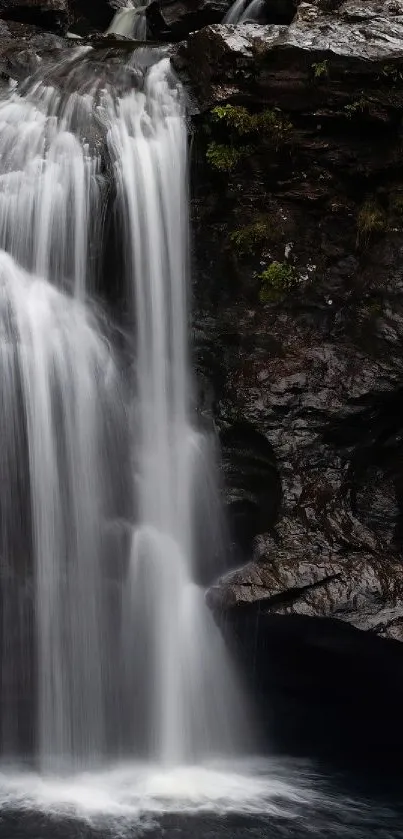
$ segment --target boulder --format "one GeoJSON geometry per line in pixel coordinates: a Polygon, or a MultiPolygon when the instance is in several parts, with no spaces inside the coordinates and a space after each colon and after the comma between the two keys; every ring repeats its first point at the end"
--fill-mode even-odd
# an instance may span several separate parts
{"type": "Polygon", "coordinates": [[[71,19],[68,0],[0,0],[0,17],[6,20],[10,20],[19,21],[28,24],[33,24],[49,30],[64,34],[67,30],[71,19]]]}
{"type": "MultiPolygon", "coordinates": [[[[403,576],[401,559],[397,554],[381,556],[381,548],[371,533],[364,534],[359,522],[350,521],[350,544],[343,554],[332,552],[331,540],[326,541],[322,531],[316,538],[311,538],[303,521],[284,517],[279,525],[276,537],[260,537],[256,540],[256,560],[225,577],[210,589],[208,597],[212,608],[222,610],[255,603],[261,614],[276,615],[294,615],[343,621],[358,629],[372,632],[377,635],[403,641],[403,576]],[[362,550],[366,540],[367,551],[362,550]]],[[[346,521],[342,521],[343,510],[340,517],[344,535],[347,528],[346,521]]]]}
{"type": "Polygon", "coordinates": [[[148,25],[151,36],[156,39],[179,39],[185,37],[191,32],[210,24],[220,23],[230,6],[229,0],[153,0],[147,8],[146,12],[148,25]]]}
{"type": "Polygon", "coordinates": [[[118,10],[126,5],[125,0],[97,0],[97,3],[92,0],[70,0],[73,17],[73,31],[81,35],[87,35],[93,33],[103,33],[109,26],[115,14],[118,10]]]}
{"type": "Polygon", "coordinates": [[[0,71],[4,85],[8,82],[21,82],[34,73],[43,61],[57,59],[62,49],[68,48],[68,42],[55,34],[45,32],[38,27],[9,20],[5,22],[0,20],[0,33],[1,37],[0,50],[0,71]]]}
{"type": "Polygon", "coordinates": [[[361,85],[368,84],[369,76],[381,73],[386,63],[397,67],[403,56],[403,7],[392,0],[385,3],[356,1],[343,3],[332,15],[328,10],[329,4],[323,0],[317,4],[302,1],[294,21],[288,26],[265,26],[247,23],[239,26],[227,25],[211,26],[193,34],[180,47],[173,61],[178,70],[190,84],[202,110],[230,97],[252,95],[262,101],[271,100],[276,89],[281,84],[281,97],[287,89],[295,94],[312,82],[312,65],[316,65],[318,79],[322,65],[323,75],[331,68],[329,75],[335,85],[338,79],[346,92],[359,76],[361,85]]]}

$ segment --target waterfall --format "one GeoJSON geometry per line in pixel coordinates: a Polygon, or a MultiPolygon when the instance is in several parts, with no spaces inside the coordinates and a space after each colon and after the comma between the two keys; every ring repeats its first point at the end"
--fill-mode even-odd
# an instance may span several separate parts
{"type": "Polygon", "coordinates": [[[226,14],[223,19],[223,23],[230,24],[238,24],[250,22],[256,22],[261,21],[262,13],[265,7],[265,0],[235,0],[235,1],[226,14]]]}
{"type": "MultiPolygon", "coordinates": [[[[100,217],[98,205],[100,156],[91,153],[88,142],[83,141],[80,132],[85,132],[91,119],[92,100],[87,96],[80,96],[76,93],[64,98],[58,90],[38,80],[23,98],[16,93],[0,103],[0,247],[12,254],[21,265],[57,285],[73,284],[75,294],[82,297],[91,272],[89,248],[97,233],[95,226],[100,217]],[[80,126],[77,137],[73,130],[76,125],[80,126]]],[[[61,63],[60,71],[68,72],[71,62],[71,57],[61,63]]]]}
{"type": "Polygon", "coordinates": [[[112,21],[105,34],[114,34],[141,41],[145,41],[147,37],[147,28],[146,9],[149,2],[141,2],[141,0],[127,0],[127,5],[118,11],[116,13],[112,21]]]}
{"type": "Polygon", "coordinates": [[[187,139],[181,91],[169,70],[169,60],[163,60],[149,70],[144,93],[132,93],[115,104],[108,136],[125,226],[125,253],[128,282],[133,285],[133,298],[137,314],[137,387],[138,403],[137,430],[138,473],[136,481],[140,523],[134,531],[127,593],[125,637],[128,657],[138,661],[142,653],[135,630],[139,612],[148,650],[146,697],[151,704],[148,750],[161,759],[179,761],[229,746],[235,727],[230,713],[235,703],[228,698],[236,693],[221,639],[206,606],[203,592],[193,583],[195,547],[192,538],[192,503],[197,472],[206,466],[200,460],[206,453],[202,436],[190,422],[191,381],[188,370],[187,347],[188,224],[187,173],[187,139]]]}
{"type": "MultiPolygon", "coordinates": [[[[35,740],[41,763],[45,766],[51,756],[60,760],[71,754],[79,758],[104,751],[106,740],[105,717],[105,698],[108,688],[107,657],[105,653],[106,608],[99,569],[102,547],[101,524],[107,513],[107,482],[110,478],[109,461],[117,454],[107,426],[118,419],[117,401],[119,397],[116,371],[108,348],[97,331],[88,312],[75,300],[62,294],[47,282],[19,268],[8,254],[0,252],[2,408],[8,413],[12,410],[18,393],[20,410],[14,427],[8,427],[3,413],[7,449],[11,448],[18,463],[18,439],[25,437],[28,462],[19,466],[20,471],[28,469],[32,539],[37,658],[38,719],[35,740]]],[[[8,530],[18,526],[17,510],[11,509],[8,530]]],[[[8,489],[2,482],[1,491],[2,508],[8,489]]],[[[3,652],[3,665],[10,664],[3,652]]]]}
{"type": "Polygon", "coordinates": [[[55,771],[67,764],[81,766],[125,754],[171,763],[201,760],[205,755],[232,753],[243,739],[244,717],[239,687],[222,639],[199,586],[196,518],[213,537],[202,541],[208,563],[216,554],[217,513],[214,474],[209,437],[196,426],[187,345],[188,321],[189,239],[186,124],[183,92],[166,59],[156,60],[152,52],[137,51],[124,73],[113,69],[100,79],[90,50],[80,50],[0,103],[0,414],[6,436],[0,460],[0,521],[2,629],[1,668],[2,750],[12,753],[32,748],[42,769],[55,771]],[[103,263],[102,226],[112,196],[115,204],[116,282],[122,264],[129,328],[124,328],[125,364],[113,348],[114,334],[90,293],[103,263]],[[28,736],[25,730],[26,709],[36,708],[28,736]],[[64,77],[65,94],[50,80],[64,77]]]}
{"type": "Polygon", "coordinates": [[[264,10],[265,6],[265,0],[252,0],[246,7],[242,13],[239,19],[238,23],[256,22],[261,20],[261,14],[264,10]]]}

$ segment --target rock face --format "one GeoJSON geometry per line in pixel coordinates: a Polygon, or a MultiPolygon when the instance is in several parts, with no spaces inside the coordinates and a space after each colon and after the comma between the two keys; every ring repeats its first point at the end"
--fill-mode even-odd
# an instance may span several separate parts
{"type": "Polygon", "coordinates": [[[288,26],[213,26],[194,34],[179,47],[173,63],[193,92],[195,136],[193,162],[194,267],[196,278],[196,351],[198,367],[222,439],[228,508],[238,567],[209,590],[208,600],[242,662],[248,682],[252,683],[270,743],[292,751],[360,754],[367,763],[398,752],[403,744],[400,706],[403,693],[403,585],[403,182],[400,164],[403,93],[403,3],[333,2],[300,3],[295,20],[288,26]],[[248,429],[248,446],[237,429],[248,429]]]}
{"type": "Polygon", "coordinates": [[[220,23],[230,6],[229,0],[167,0],[153,0],[147,8],[147,21],[151,36],[156,39],[179,39],[184,37],[194,30],[198,30],[209,24],[220,23]]]}
{"type": "MultiPolygon", "coordinates": [[[[403,36],[403,4],[399,2],[321,2],[301,3],[290,26],[213,26],[193,34],[178,49],[173,62],[194,95],[196,136],[193,173],[194,265],[197,281],[196,344],[200,374],[211,383],[210,401],[223,442],[228,505],[239,567],[210,590],[209,601],[248,650],[246,625],[258,633],[260,648],[267,651],[274,639],[287,634],[287,656],[295,643],[303,644],[307,670],[311,670],[320,632],[330,627],[322,646],[340,676],[341,649],[365,643],[386,650],[384,638],[403,641],[403,181],[400,170],[403,36]],[[232,429],[249,429],[253,452],[232,429]],[[266,443],[271,457],[261,458],[266,443]]],[[[264,683],[269,660],[263,654],[257,667],[264,683]]],[[[403,664],[398,644],[393,666],[403,664]]],[[[368,669],[365,690],[375,689],[368,669]]]]}
{"type": "Polygon", "coordinates": [[[68,0],[0,0],[0,17],[4,19],[9,19],[39,26],[52,31],[63,33],[67,31],[71,19],[68,0]]]}
{"type": "MultiPolygon", "coordinates": [[[[179,70],[187,69],[192,87],[197,93],[200,107],[204,109],[222,100],[239,95],[258,98],[263,102],[272,100],[278,91],[278,98],[283,106],[292,107],[292,98],[300,94],[304,102],[304,94],[312,101],[312,90],[303,90],[312,77],[312,65],[331,61],[333,82],[343,77],[340,93],[348,94],[354,76],[361,75],[361,79],[368,83],[375,69],[380,69],[383,63],[398,62],[403,57],[403,6],[392,1],[383,3],[360,2],[342,3],[334,15],[323,13],[314,3],[301,3],[295,19],[290,26],[263,27],[251,24],[234,27],[229,25],[208,28],[191,36],[184,45],[176,62],[179,70]]],[[[326,70],[325,66],[321,73],[318,69],[316,79],[323,79],[326,70]]]]}
{"type": "Polygon", "coordinates": [[[82,35],[91,34],[94,30],[101,33],[105,31],[110,24],[116,11],[125,5],[125,0],[95,0],[71,0],[71,6],[74,23],[74,30],[82,35]]]}
{"type": "Polygon", "coordinates": [[[374,551],[364,552],[362,542],[356,554],[352,548],[346,558],[331,550],[329,544],[322,542],[322,550],[318,552],[318,542],[313,543],[301,521],[282,519],[276,533],[281,539],[279,548],[274,538],[261,538],[257,540],[262,556],[240,570],[233,573],[209,591],[209,600],[213,608],[226,609],[245,604],[259,603],[261,610],[268,614],[287,615],[300,615],[336,619],[346,622],[359,629],[372,631],[379,635],[403,640],[403,610],[402,565],[398,555],[393,559],[387,556],[380,563],[374,551]]]}
{"type": "Polygon", "coordinates": [[[56,58],[61,50],[68,45],[64,39],[54,34],[46,32],[38,27],[9,20],[5,22],[0,20],[0,71],[4,85],[9,80],[20,82],[36,71],[43,60],[56,58]]]}

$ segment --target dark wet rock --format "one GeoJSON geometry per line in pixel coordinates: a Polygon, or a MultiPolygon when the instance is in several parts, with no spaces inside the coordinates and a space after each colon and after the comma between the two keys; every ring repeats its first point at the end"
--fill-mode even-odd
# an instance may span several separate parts
{"type": "Polygon", "coordinates": [[[148,7],[146,12],[149,29],[152,37],[157,38],[177,39],[185,37],[192,32],[210,24],[220,23],[223,17],[231,5],[229,0],[153,0],[148,7]]]}
{"type": "Polygon", "coordinates": [[[298,0],[265,0],[264,7],[262,12],[263,16],[263,22],[267,24],[290,24],[294,18],[297,8],[298,0]]]}
{"type": "MultiPolygon", "coordinates": [[[[260,538],[256,547],[258,559],[230,575],[210,590],[209,599],[214,608],[227,609],[244,604],[259,603],[260,613],[284,615],[299,615],[340,620],[362,630],[369,630],[381,636],[403,641],[403,579],[401,558],[397,556],[379,556],[373,537],[368,533],[368,553],[364,552],[359,523],[351,522],[351,530],[356,529],[357,547],[354,551],[353,536],[344,553],[334,555],[320,532],[316,541],[302,521],[284,518],[280,524],[275,538],[260,538]]],[[[343,536],[346,532],[346,523],[341,521],[343,536]]]]}
{"type": "Polygon", "coordinates": [[[334,86],[339,82],[346,95],[358,77],[367,85],[371,75],[379,74],[386,62],[398,63],[403,56],[403,8],[391,1],[385,4],[366,2],[344,2],[334,14],[326,13],[313,3],[301,3],[294,21],[290,26],[261,26],[254,24],[213,26],[193,34],[181,48],[175,61],[178,70],[189,79],[202,109],[231,96],[248,94],[261,99],[272,99],[274,94],[280,95],[301,93],[304,86],[312,81],[312,66],[327,62],[318,78],[331,78],[334,86]],[[398,14],[390,11],[399,8],[398,14]]]}
{"type": "Polygon", "coordinates": [[[12,20],[39,26],[43,28],[63,34],[67,31],[71,19],[68,0],[0,0],[0,17],[7,20],[12,20]]]}
{"type": "Polygon", "coordinates": [[[236,543],[247,553],[254,535],[267,529],[270,522],[275,523],[281,502],[281,485],[276,461],[273,449],[266,437],[257,431],[250,423],[240,420],[222,429],[220,439],[225,486],[225,498],[232,528],[236,543]]]}
{"type": "Polygon", "coordinates": [[[92,0],[71,0],[71,5],[73,16],[73,23],[72,30],[82,35],[87,35],[94,32],[103,33],[109,26],[115,14],[118,10],[126,5],[125,0],[92,0]]]}
{"type": "Polygon", "coordinates": [[[194,116],[193,205],[196,318],[204,342],[196,345],[197,363],[211,389],[209,401],[223,445],[229,519],[241,567],[209,592],[209,602],[242,635],[243,620],[260,623],[262,649],[268,649],[273,622],[303,621],[315,628],[332,624],[332,643],[364,633],[381,645],[403,640],[403,184],[400,172],[403,94],[403,3],[399,2],[318,2],[301,3],[291,26],[213,26],[196,33],[176,49],[174,64],[197,100],[200,113],[194,116]],[[230,112],[211,112],[216,105],[246,108],[246,114],[266,117],[265,130],[251,127],[238,134],[230,112]],[[238,440],[238,428],[253,428],[254,443],[265,440],[270,457],[238,440]],[[272,265],[279,265],[288,281],[271,288],[265,275],[272,265]],[[248,508],[248,486],[260,487],[248,508]],[[243,508],[238,500],[244,487],[243,508]]]}
{"type": "Polygon", "coordinates": [[[34,73],[44,60],[51,60],[58,57],[63,49],[69,48],[69,44],[61,37],[44,31],[38,27],[9,20],[5,22],[0,20],[0,73],[4,84],[9,80],[21,82],[34,73]]]}
{"type": "MultiPolygon", "coordinates": [[[[153,0],[147,8],[147,17],[150,33],[152,37],[164,39],[176,39],[185,38],[188,34],[213,24],[220,24],[232,5],[231,0],[153,0]]],[[[296,0],[267,0],[262,5],[259,15],[259,19],[262,24],[287,24],[291,22],[295,14],[297,5],[296,0]]]]}

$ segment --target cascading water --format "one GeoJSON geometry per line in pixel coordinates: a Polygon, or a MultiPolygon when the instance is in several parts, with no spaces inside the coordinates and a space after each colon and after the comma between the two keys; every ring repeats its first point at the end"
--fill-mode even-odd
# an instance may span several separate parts
{"type": "MultiPolygon", "coordinates": [[[[20,269],[10,256],[1,251],[0,262],[2,365],[2,407],[6,414],[15,409],[15,400],[19,398],[19,414],[10,428],[3,413],[6,449],[13,453],[8,462],[9,473],[28,471],[29,502],[26,508],[31,517],[32,533],[26,537],[24,562],[31,549],[33,556],[34,615],[37,670],[35,676],[38,694],[35,746],[42,765],[54,764],[72,755],[80,760],[106,750],[106,703],[110,683],[104,637],[107,607],[99,570],[102,557],[102,537],[100,525],[108,513],[107,486],[110,459],[117,454],[108,426],[118,420],[118,392],[116,371],[108,348],[97,332],[90,316],[78,302],[62,294],[45,281],[20,269]],[[18,448],[20,438],[26,440],[26,463],[19,462],[22,453],[18,448]]],[[[13,664],[7,654],[9,623],[3,621],[3,682],[13,664]]],[[[18,525],[20,515],[17,504],[9,512],[12,521],[2,521],[8,532],[18,525]]],[[[8,557],[10,575],[20,557],[8,557]]],[[[2,481],[1,494],[2,507],[9,486],[2,481]]],[[[6,605],[8,592],[6,587],[2,593],[6,605]]],[[[33,651],[28,647],[22,660],[33,651]]]]}
{"type": "Polygon", "coordinates": [[[117,11],[110,25],[106,31],[106,34],[112,34],[126,37],[134,40],[145,41],[147,37],[147,21],[145,12],[148,4],[147,0],[127,0],[126,6],[117,11]]]}
{"type": "MultiPolygon", "coordinates": [[[[72,282],[75,295],[82,297],[90,275],[90,248],[98,233],[96,226],[100,219],[99,196],[99,155],[90,153],[89,144],[82,138],[88,130],[92,105],[91,97],[74,94],[63,98],[59,91],[41,81],[36,81],[24,97],[14,94],[0,104],[0,247],[12,254],[21,265],[59,286],[72,282]]],[[[73,59],[69,56],[58,69],[68,71],[73,59]]]]}
{"type": "Polygon", "coordinates": [[[194,584],[192,508],[195,479],[205,450],[202,437],[190,424],[190,390],[187,356],[187,289],[188,273],[187,140],[181,91],[170,73],[167,59],[149,69],[144,93],[132,93],[115,103],[108,137],[125,224],[125,250],[127,274],[134,285],[134,299],[137,316],[137,492],[140,522],[134,533],[127,592],[125,638],[128,659],[138,660],[140,650],[135,626],[142,612],[142,628],[149,652],[147,697],[152,699],[148,751],[167,760],[178,761],[227,747],[238,727],[231,718],[236,702],[223,700],[237,694],[219,635],[205,604],[203,592],[194,584]]]}
{"type": "Polygon", "coordinates": [[[208,439],[191,423],[192,386],[187,357],[188,215],[187,185],[187,143],[183,94],[165,59],[154,63],[152,53],[141,51],[124,73],[92,82],[91,54],[81,49],[20,93],[14,92],[0,104],[0,309],[1,417],[6,433],[1,459],[2,642],[1,675],[3,751],[25,750],[30,739],[42,769],[58,768],[65,762],[83,765],[120,753],[179,763],[234,749],[244,728],[239,692],[222,640],[197,583],[194,516],[207,516],[206,489],[199,493],[202,474],[211,479],[208,439]],[[99,242],[113,178],[116,234],[136,337],[126,345],[135,349],[135,382],[130,362],[121,369],[89,301],[90,279],[103,262],[99,242]],[[37,697],[32,737],[21,730],[32,695],[37,697]],[[67,92],[61,95],[50,80],[62,73],[67,92]]]}
{"type": "Polygon", "coordinates": [[[226,14],[223,19],[223,23],[235,25],[250,22],[260,22],[264,16],[265,4],[265,0],[235,0],[235,1],[226,14]]]}

